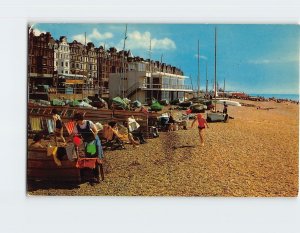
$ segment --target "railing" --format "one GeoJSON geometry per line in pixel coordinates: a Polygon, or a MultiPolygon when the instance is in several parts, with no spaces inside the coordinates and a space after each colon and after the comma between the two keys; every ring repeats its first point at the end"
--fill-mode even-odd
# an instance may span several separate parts
{"type": "Polygon", "coordinates": [[[128,94],[137,89],[137,88],[144,89],[158,89],[163,90],[161,89],[178,90],[188,90],[186,91],[192,90],[192,86],[190,85],[179,85],[161,84],[152,84],[138,83],[134,83],[129,89],[128,87],[127,94],[128,94]]]}
{"type": "Polygon", "coordinates": [[[101,89],[95,88],[48,88],[50,89],[40,90],[29,89],[29,94],[68,94],[78,94],[93,95],[99,92],[100,93],[109,93],[109,89],[107,88],[99,88],[101,89]]]}

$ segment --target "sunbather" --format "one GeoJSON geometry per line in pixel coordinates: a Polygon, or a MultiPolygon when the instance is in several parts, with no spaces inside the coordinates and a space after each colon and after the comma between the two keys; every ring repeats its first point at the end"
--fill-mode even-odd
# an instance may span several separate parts
{"type": "Polygon", "coordinates": [[[38,133],[34,135],[33,141],[29,146],[29,148],[45,148],[43,144],[42,146],[43,135],[40,133],[38,133]]]}
{"type": "Polygon", "coordinates": [[[54,134],[56,146],[58,145],[57,140],[57,138],[61,138],[64,144],[66,143],[65,138],[63,136],[63,126],[61,118],[59,114],[58,113],[57,109],[53,109],[52,111],[54,124],[54,130],[55,128],[54,134]]]}

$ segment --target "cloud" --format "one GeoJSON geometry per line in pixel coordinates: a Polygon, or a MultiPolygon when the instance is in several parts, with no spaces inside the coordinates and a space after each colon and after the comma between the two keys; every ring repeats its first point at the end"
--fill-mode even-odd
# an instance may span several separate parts
{"type": "MultiPolygon", "coordinates": [[[[126,48],[131,49],[140,49],[149,50],[150,48],[150,39],[151,41],[151,50],[169,50],[176,49],[176,45],[174,41],[167,37],[160,39],[152,37],[150,32],[146,31],[147,32],[142,33],[138,31],[134,31],[130,33],[128,33],[126,43],[126,48]]],[[[124,39],[119,42],[119,43],[117,47],[119,48],[123,48],[124,40],[124,39]]]]}
{"type": "Polygon", "coordinates": [[[109,39],[113,37],[113,34],[110,32],[106,32],[102,34],[95,28],[94,28],[92,33],[88,36],[90,39],[94,39],[98,40],[109,39]]]}
{"type": "Polygon", "coordinates": [[[35,36],[38,36],[42,33],[47,33],[44,31],[42,31],[37,28],[33,28],[33,24],[31,27],[31,29],[32,29],[35,36]]]}
{"type": "MultiPolygon", "coordinates": [[[[200,59],[205,60],[207,60],[207,57],[203,55],[200,55],[200,57],[199,55],[200,59]]],[[[198,58],[198,55],[199,54],[195,54],[194,57],[197,58],[198,58]]]]}
{"type": "Polygon", "coordinates": [[[258,59],[256,60],[249,60],[249,62],[247,63],[254,64],[268,64],[276,62],[269,59],[258,59]]]}
{"type": "MultiPolygon", "coordinates": [[[[100,33],[95,27],[90,35],[89,33],[86,37],[86,40],[87,44],[89,42],[102,40],[109,39],[113,38],[113,34],[110,32],[100,33]]],[[[77,40],[78,42],[85,43],[85,34],[80,34],[72,36],[73,40],[77,40]]]]}
{"type": "Polygon", "coordinates": [[[250,64],[260,65],[261,64],[273,64],[286,63],[295,62],[299,62],[299,56],[295,56],[292,55],[284,57],[279,57],[275,59],[268,59],[264,58],[260,59],[250,60],[247,62],[250,64]]]}

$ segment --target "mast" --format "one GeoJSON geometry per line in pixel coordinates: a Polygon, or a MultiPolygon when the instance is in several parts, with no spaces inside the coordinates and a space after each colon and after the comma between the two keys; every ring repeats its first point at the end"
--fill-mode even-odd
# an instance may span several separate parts
{"type": "Polygon", "coordinates": [[[201,96],[200,95],[200,52],[199,43],[199,39],[198,41],[198,74],[197,85],[198,83],[197,97],[201,96]]]}
{"type": "Polygon", "coordinates": [[[208,96],[208,82],[207,69],[207,61],[206,63],[206,96],[208,96]]]}
{"type": "Polygon", "coordinates": [[[190,73],[190,79],[192,88],[193,98],[194,96],[194,91],[193,84],[192,75],[190,73]]]}
{"type": "MultiPolygon", "coordinates": [[[[214,90],[215,100],[216,100],[217,90],[217,85],[216,87],[217,83],[217,30],[215,26],[215,63],[214,76],[215,80],[214,81],[214,88],[215,86],[214,90]]],[[[215,102],[215,112],[216,110],[216,101],[215,102]]]]}
{"type": "Polygon", "coordinates": [[[223,92],[223,97],[225,97],[225,79],[224,77],[224,81],[223,92]]]}
{"type": "Polygon", "coordinates": [[[124,91],[125,74],[125,45],[127,37],[127,23],[126,25],[124,37],[123,51],[122,62],[122,69],[123,67],[122,71],[123,73],[122,77],[123,75],[122,86],[122,96],[124,99],[124,93],[125,89],[124,91]]]}
{"type": "Polygon", "coordinates": [[[150,81],[149,85],[150,83],[151,93],[151,100],[152,102],[153,94],[153,80],[151,70],[152,70],[151,67],[151,52],[152,52],[151,48],[152,50],[151,45],[151,36],[150,38],[149,53],[149,66],[150,80],[148,81],[150,81]]]}

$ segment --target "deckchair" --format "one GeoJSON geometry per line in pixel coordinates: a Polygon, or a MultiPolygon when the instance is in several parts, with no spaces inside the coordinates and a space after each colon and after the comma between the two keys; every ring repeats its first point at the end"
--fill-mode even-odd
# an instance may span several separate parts
{"type": "Polygon", "coordinates": [[[119,136],[121,136],[116,132],[118,131],[113,130],[111,126],[107,125],[104,125],[103,128],[102,133],[100,136],[100,138],[104,139],[102,141],[103,149],[111,148],[110,149],[112,150],[119,149],[125,149],[123,141],[121,140],[119,136]]]}

